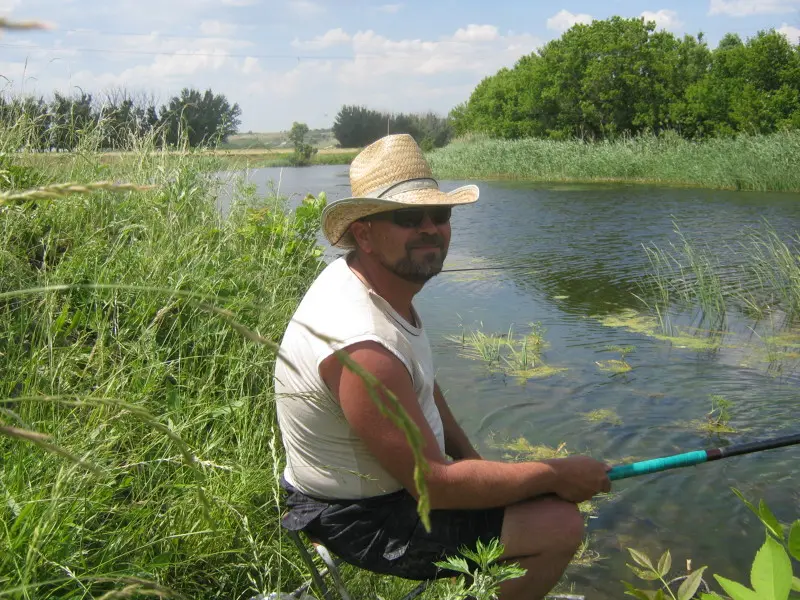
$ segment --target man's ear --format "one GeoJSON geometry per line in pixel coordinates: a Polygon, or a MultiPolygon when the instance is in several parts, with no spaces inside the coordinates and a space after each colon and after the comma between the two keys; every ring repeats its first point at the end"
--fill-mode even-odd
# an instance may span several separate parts
{"type": "Polygon", "coordinates": [[[372,253],[372,230],[369,222],[359,221],[355,221],[350,226],[350,232],[359,248],[366,253],[372,253]]]}

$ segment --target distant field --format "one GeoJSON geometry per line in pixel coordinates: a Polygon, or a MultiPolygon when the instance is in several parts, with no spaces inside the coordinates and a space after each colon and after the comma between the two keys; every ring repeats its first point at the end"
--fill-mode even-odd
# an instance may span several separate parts
{"type": "MultiPolygon", "coordinates": [[[[221,146],[226,149],[283,149],[290,151],[292,146],[288,139],[288,130],[287,131],[259,133],[249,132],[230,136],[227,142],[221,146]]],[[[318,129],[309,131],[305,141],[315,147],[321,149],[335,149],[338,143],[331,129],[318,129]]]]}

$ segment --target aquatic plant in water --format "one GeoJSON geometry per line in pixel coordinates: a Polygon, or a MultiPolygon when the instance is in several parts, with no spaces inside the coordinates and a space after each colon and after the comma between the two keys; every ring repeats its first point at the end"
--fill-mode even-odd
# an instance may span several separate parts
{"type": "Polygon", "coordinates": [[[505,335],[487,334],[479,330],[467,332],[463,328],[460,336],[444,336],[448,341],[455,342],[461,346],[460,356],[484,362],[489,369],[514,377],[521,382],[536,378],[544,378],[568,370],[562,367],[555,367],[545,364],[541,357],[542,351],[548,344],[544,337],[545,331],[540,322],[530,323],[530,331],[519,339],[511,326],[505,335]]]}
{"type": "Polygon", "coordinates": [[[632,370],[632,366],[624,359],[627,355],[635,350],[635,347],[631,346],[622,347],[618,346],[610,346],[605,349],[611,351],[620,352],[620,359],[611,359],[603,361],[595,361],[595,364],[603,371],[608,371],[618,375],[632,370]]]}
{"type": "Polygon", "coordinates": [[[596,410],[584,413],[580,413],[585,420],[589,422],[600,422],[612,425],[622,425],[622,420],[616,412],[610,409],[598,409],[596,410]]]}
{"type": "Polygon", "coordinates": [[[738,431],[729,425],[731,417],[730,410],[733,405],[733,403],[720,395],[710,395],[711,408],[702,420],[691,421],[690,425],[695,429],[709,433],[735,433],[738,431]]]}

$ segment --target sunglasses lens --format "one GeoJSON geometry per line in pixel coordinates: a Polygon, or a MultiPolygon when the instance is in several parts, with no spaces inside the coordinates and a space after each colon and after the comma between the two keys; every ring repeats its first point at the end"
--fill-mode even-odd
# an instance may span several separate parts
{"type": "Polygon", "coordinates": [[[426,210],[416,208],[393,211],[392,218],[395,225],[406,228],[413,228],[420,227],[424,221],[425,211],[429,214],[432,222],[436,225],[443,225],[449,221],[451,214],[451,206],[430,208],[426,210]]]}

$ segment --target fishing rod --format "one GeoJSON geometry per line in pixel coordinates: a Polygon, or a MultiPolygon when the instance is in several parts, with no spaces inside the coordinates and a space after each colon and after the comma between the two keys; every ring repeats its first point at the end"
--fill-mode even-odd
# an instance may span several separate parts
{"type": "Polygon", "coordinates": [[[530,266],[518,265],[509,265],[507,266],[484,267],[468,268],[444,269],[439,273],[465,272],[470,271],[481,271],[504,270],[521,269],[525,269],[533,271],[535,268],[530,266]]]}
{"type": "Polygon", "coordinates": [[[671,469],[692,466],[725,458],[767,450],[800,444],[800,433],[794,434],[767,440],[734,445],[728,447],[694,451],[612,467],[608,474],[610,480],[618,480],[671,469]]]}

